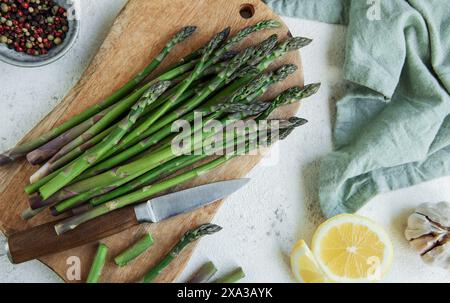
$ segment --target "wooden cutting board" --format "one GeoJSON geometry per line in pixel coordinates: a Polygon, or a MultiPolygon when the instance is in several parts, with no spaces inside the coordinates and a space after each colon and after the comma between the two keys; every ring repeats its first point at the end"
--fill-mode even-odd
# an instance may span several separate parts
{"type": "MultiPolygon", "coordinates": [[[[171,36],[183,26],[196,25],[199,29],[197,33],[185,43],[175,49],[161,68],[166,67],[177,59],[200,47],[210,39],[212,35],[230,25],[233,32],[266,19],[279,19],[279,17],[258,0],[197,0],[193,1],[179,0],[164,1],[154,0],[130,0],[115,22],[99,51],[77,84],[51,113],[38,124],[23,140],[32,138],[48,130],[109,95],[144,67],[160,50],[171,36]]],[[[186,231],[211,221],[222,203],[218,203],[195,212],[175,218],[159,224],[139,226],[103,240],[111,248],[101,280],[105,282],[136,282],[171,248],[186,231]],[[112,261],[113,257],[141,237],[146,230],[154,236],[155,244],[147,253],[125,268],[118,268],[112,261]]],[[[27,184],[29,177],[36,169],[23,161],[0,168],[0,229],[6,236],[39,224],[55,220],[46,212],[28,222],[21,220],[20,213],[27,208],[27,198],[23,190],[27,184]]],[[[63,280],[68,281],[66,274],[69,268],[68,257],[75,256],[81,259],[81,277],[83,282],[86,278],[97,247],[96,242],[88,245],[50,256],[45,257],[40,260],[58,274],[63,280]]],[[[174,191],[211,182],[243,177],[259,162],[260,156],[243,156],[216,170],[193,181],[173,189],[174,191]]],[[[272,67],[287,63],[295,63],[300,67],[298,72],[283,83],[274,87],[264,98],[269,99],[286,89],[295,85],[304,85],[299,53],[294,51],[272,67]]],[[[192,254],[195,245],[191,245],[158,277],[157,282],[173,282],[183,270],[192,254]]],[[[260,32],[245,40],[240,48],[259,42],[274,33],[278,33],[281,39],[285,39],[290,34],[286,26],[276,30],[260,32]]],[[[275,115],[279,118],[288,118],[297,112],[299,104],[281,108],[275,115]]],[[[216,241],[220,241],[220,233],[214,235],[216,241]]]]}

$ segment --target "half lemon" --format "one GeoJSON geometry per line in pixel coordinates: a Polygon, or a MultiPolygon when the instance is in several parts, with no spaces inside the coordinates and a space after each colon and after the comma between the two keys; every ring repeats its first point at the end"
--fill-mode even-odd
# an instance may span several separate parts
{"type": "Polygon", "coordinates": [[[314,235],[312,243],[312,250],[319,266],[330,279],[335,282],[375,282],[381,280],[386,273],[390,269],[393,257],[393,248],[392,243],[388,235],[383,228],[371,220],[367,218],[355,215],[344,214],[335,217],[323,223],[317,230],[314,235]]]}

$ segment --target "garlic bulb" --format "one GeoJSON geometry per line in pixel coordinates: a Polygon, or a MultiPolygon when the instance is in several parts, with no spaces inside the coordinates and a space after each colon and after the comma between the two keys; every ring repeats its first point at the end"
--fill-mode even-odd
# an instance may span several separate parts
{"type": "Polygon", "coordinates": [[[450,203],[446,202],[441,202],[436,204],[430,203],[421,204],[408,219],[408,225],[405,234],[406,239],[410,242],[411,247],[420,253],[425,263],[432,265],[450,269],[450,203]]]}

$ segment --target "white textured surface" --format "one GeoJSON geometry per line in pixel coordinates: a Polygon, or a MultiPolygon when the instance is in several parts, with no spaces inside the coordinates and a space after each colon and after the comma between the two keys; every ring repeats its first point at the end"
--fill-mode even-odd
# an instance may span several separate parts
{"type": "MultiPolygon", "coordinates": [[[[324,85],[318,94],[303,104],[300,115],[311,122],[296,132],[279,146],[282,157],[276,166],[258,166],[249,176],[253,180],[248,187],[230,197],[215,219],[215,223],[222,225],[224,229],[221,233],[201,241],[195,254],[180,280],[184,280],[208,259],[213,260],[222,273],[241,265],[247,274],[244,282],[293,282],[289,270],[288,255],[291,247],[296,240],[303,238],[309,241],[316,226],[323,220],[317,207],[317,184],[318,160],[331,150],[331,127],[334,114],[334,104],[344,90],[341,68],[344,56],[345,28],[301,20],[285,18],[293,34],[314,38],[314,43],[302,52],[306,83],[321,81],[324,85]]],[[[0,131],[0,150],[4,150],[14,144],[57,103],[77,80],[100,44],[125,0],[82,0],[83,15],[81,36],[73,50],[57,63],[42,68],[25,70],[0,63],[0,120],[2,124],[0,131]]],[[[409,249],[403,235],[406,219],[413,208],[424,201],[450,200],[449,177],[378,197],[359,213],[375,219],[386,228],[392,237],[395,247],[395,259],[393,268],[385,282],[450,282],[450,275],[448,271],[427,267],[422,264],[418,256],[409,249]]],[[[0,251],[0,282],[55,282],[60,280],[40,262],[31,262],[13,267],[0,251]]]]}

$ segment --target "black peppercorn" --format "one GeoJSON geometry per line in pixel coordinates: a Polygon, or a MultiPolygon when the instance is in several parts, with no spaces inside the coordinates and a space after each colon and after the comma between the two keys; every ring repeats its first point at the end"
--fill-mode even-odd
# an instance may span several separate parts
{"type": "Polygon", "coordinates": [[[52,0],[0,0],[0,43],[6,44],[8,48],[34,56],[47,54],[50,49],[61,44],[66,37],[66,34],[69,30],[67,16],[67,11],[52,0]]]}

